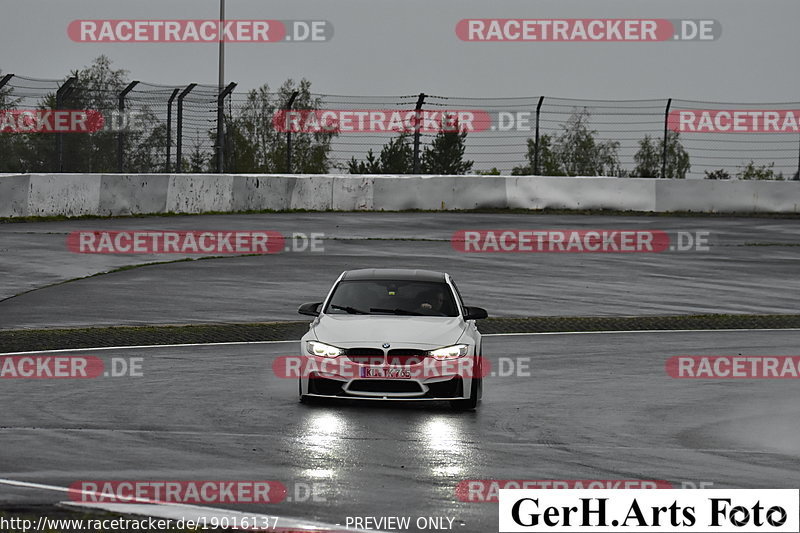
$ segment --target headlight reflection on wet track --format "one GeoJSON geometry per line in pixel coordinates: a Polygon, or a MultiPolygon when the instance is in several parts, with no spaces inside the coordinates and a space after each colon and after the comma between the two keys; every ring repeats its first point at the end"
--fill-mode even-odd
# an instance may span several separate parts
{"type": "Polygon", "coordinates": [[[438,477],[453,477],[463,473],[463,465],[468,453],[467,445],[464,441],[460,426],[461,420],[443,416],[435,416],[420,423],[419,433],[423,442],[423,457],[426,461],[432,474],[438,477]]]}
{"type": "Polygon", "coordinates": [[[337,476],[338,470],[344,451],[344,442],[341,437],[348,434],[348,420],[340,413],[329,411],[309,412],[299,422],[298,441],[302,456],[306,458],[309,467],[303,470],[303,476],[316,479],[332,478],[337,476]]]}

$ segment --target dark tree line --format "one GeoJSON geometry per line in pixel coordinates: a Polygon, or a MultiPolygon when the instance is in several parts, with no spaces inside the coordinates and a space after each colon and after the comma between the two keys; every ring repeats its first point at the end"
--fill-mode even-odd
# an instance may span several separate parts
{"type": "MultiPolygon", "coordinates": [[[[453,175],[460,175],[468,173],[472,168],[474,161],[464,159],[467,131],[459,131],[455,128],[451,131],[439,131],[429,145],[420,152],[420,174],[453,175]]],[[[361,161],[351,158],[348,166],[350,174],[414,174],[414,155],[411,134],[403,133],[391,140],[382,147],[380,154],[376,157],[371,148],[367,153],[365,160],[361,161]]]]}
{"type": "MultiPolygon", "coordinates": [[[[267,84],[248,92],[244,104],[226,113],[225,167],[227,172],[252,173],[286,172],[287,147],[285,135],[277,131],[272,124],[273,117],[285,104],[293,93],[298,92],[294,107],[315,110],[321,102],[310,94],[310,82],[304,79],[297,83],[289,79],[274,93],[267,84]]],[[[118,95],[130,82],[127,70],[113,68],[110,59],[101,55],[88,67],[74,71],[68,76],[77,78],[62,105],[62,109],[100,111],[106,118],[106,126],[118,107],[118,95]]],[[[127,172],[153,173],[166,171],[167,121],[146,104],[137,108],[136,128],[124,129],[124,167],[127,172]]],[[[118,134],[112,127],[91,133],[62,134],[62,171],[67,172],[116,172],[118,134]]],[[[57,169],[56,135],[52,133],[6,133],[0,133],[0,172],[51,172],[57,169]]],[[[295,133],[292,137],[293,171],[303,173],[326,173],[334,167],[330,159],[330,142],[335,133],[295,133]]],[[[182,168],[189,172],[211,172],[215,170],[213,149],[216,139],[215,123],[203,129],[184,130],[182,168]]],[[[20,109],[22,99],[15,96],[13,86],[8,85],[0,90],[0,110],[20,109]]],[[[51,92],[43,95],[35,105],[38,110],[56,110],[56,92],[51,92]]],[[[176,118],[173,104],[172,158],[174,157],[176,118]]]]}

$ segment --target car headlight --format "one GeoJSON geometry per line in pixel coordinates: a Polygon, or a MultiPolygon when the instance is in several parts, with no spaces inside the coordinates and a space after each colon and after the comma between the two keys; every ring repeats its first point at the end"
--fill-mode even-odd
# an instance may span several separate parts
{"type": "Polygon", "coordinates": [[[453,359],[465,356],[468,352],[469,346],[464,344],[458,344],[451,346],[445,347],[429,351],[427,354],[437,360],[442,360],[453,359]]]}
{"type": "Polygon", "coordinates": [[[307,351],[309,354],[321,357],[334,358],[344,354],[344,350],[330,345],[315,341],[307,341],[307,351]]]}

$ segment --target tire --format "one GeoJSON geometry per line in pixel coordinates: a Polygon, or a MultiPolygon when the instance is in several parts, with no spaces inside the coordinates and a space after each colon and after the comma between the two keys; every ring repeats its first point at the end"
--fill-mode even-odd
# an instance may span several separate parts
{"type": "Polygon", "coordinates": [[[471,383],[470,396],[468,399],[450,401],[450,404],[453,409],[460,410],[472,410],[476,409],[479,401],[479,394],[482,388],[482,378],[474,378],[471,383]]]}
{"type": "Polygon", "coordinates": [[[302,383],[301,379],[298,379],[298,387],[299,401],[301,404],[305,404],[309,403],[309,398],[306,396],[302,394],[302,383]]]}

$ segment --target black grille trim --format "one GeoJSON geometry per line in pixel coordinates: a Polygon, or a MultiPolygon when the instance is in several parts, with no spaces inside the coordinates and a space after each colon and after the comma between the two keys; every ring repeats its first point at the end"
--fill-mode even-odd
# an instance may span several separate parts
{"type": "Polygon", "coordinates": [[[424,392],[418,382],[414,381],[394,380],[385,380],[371,379],[369,380],[354,380],[347,389],[351,392],[398,393],[419,393],[424,392]]]}
{"type": "Polygon", "coordinates": [[[411,365],[423,363],[427,357],[427,351],[415,349],[393,349],[388,352],[387,363],[392,366],[411,366],[411,365]]]}
{"type": "Polygon", "coordinates": [[[382,349],[370,348],[350,348],[345,350],[345,354],[349,360],[355,363],[364,365],[377,366],[383,365],[385,361],[384,351],[382,349]]]}

